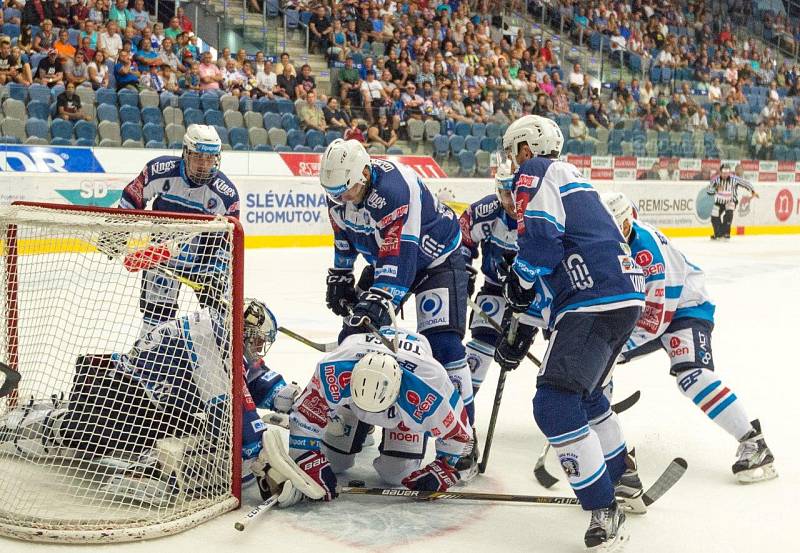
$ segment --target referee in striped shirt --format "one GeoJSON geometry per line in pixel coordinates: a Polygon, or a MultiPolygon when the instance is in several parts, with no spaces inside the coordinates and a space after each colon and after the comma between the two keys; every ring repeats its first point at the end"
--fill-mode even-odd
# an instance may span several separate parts
{"type": "Polygon", "coordinates": [[[735,174],[731,174],[729,165],[723,165],[720,170],[720,174],[712,180],[706,191],[710,195],[714,195],[714,204],[712,211],[711,219],[713,230],[712,240],[723,239],[730,239],[730,232],[734,211],[738,203],[739,187],[743,188],[750,192],[751,197],[759,198],[751,183],[742,177],[743,170],[740,164],[735,168],[735,174]]]}

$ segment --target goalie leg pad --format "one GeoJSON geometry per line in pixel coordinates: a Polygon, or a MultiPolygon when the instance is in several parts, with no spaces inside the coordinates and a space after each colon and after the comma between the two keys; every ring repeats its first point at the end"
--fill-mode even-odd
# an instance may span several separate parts
{"type": "Polygon", "coordinates": [[[322,499],[325,495],[325,490],[298,466],[289,456],[280,432],[276,428],[269,427],[262,433],[262,449],[259,455],[259,461],[264,465],[270,465],[269,475],[277,482],[291,482],[292,486],[305,496],[314,499],[322,499]]]}

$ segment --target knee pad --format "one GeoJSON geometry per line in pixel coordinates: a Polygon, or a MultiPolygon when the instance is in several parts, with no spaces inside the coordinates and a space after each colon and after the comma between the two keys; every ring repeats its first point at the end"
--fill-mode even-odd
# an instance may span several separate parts
{"type": "Polygon", "coordinates": [[[402,484],[402,480],[412,472],[420,468],[421,464],[421,459],[411,459],[389,456],[391,455],[382,454],[373,460],[373,466],[381,479],[389,485],[398,486],[402,484]]]}
{"type": "Polygon", "coordinates": [[[494,342],[486,342],[475,339],[473,339],[466,343],[466,357],[468,366],[470,370],[473,392],[476,393],[484,380],[493,360],[495,351],[494,342]]]}
{"type": "Polygon", "coordinates": [[[533,400],[533,412],[536,422],[540,429],[547,437],[558,436],[582,428],[588,424],[579,393],[546,385],[538,387],[533,400]]]}

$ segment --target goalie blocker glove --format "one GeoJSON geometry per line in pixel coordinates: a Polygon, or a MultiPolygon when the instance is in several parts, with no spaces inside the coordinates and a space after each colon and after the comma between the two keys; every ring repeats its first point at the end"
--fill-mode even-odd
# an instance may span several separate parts
{"type": "Polygon", "coordinates": [[[519,321],[516,327],[516,332],[513,340],[509,344],[509,334],[511,333],[513,312],[510,310],[506,310],[502,323],[503,331],[499,337],[496,344],[494,358],[503,370],[513,370],[517,368],[528,352],[538,331],[537,327],[523,323],[519,321]]]}
{"type": "Polygon", "coordinates": [[[457,470],[449,465],[444,459],[438,458],[423,468],[413,472],[401,481],[408,489],[416,491],[432,491],[445,492],[459,481],[460,476],[457,470]]]}
{"type": "Polygon", "coordinates": [[[348,307],[357,301],[357,297],[355,289],[355,279],[352,270],[348,269],[342,269],[332,268],[328,270],[326,281],[327,288],[326,293],[326,302],[327,306],[334,314],[344,317],[349,315],[348,307]]]}
{"type": "Polygon", "coordinates": [[[348,334],[359,332],[367,332],[366,325],[370,322],[377,328],[391,324],[391,319],[390,312],[393,308],[392,301],[392,295],[388,292],[382,289],[372,287],[369,291],[363,292],[359,295],[357,304],[353,308],[351,316],[346,319],[345,324],[348,328],[348,334]]]}

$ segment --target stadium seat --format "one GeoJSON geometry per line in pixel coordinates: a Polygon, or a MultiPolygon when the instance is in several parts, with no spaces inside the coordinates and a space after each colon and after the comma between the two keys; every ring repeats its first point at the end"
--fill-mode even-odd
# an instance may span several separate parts
{"type": "Polygon", "coordinates": [[[96,91],[96,103],[99,105],[103,104],[107,104],[112,106],[116,106],[118,97],[116,91],[108,88],[101,88],[96,91]]]}
{"type": "Polygon", "coordinates": [[[2,26],[2,35],[9,37],[12,41],[20,36],[20,25],[9,23],[4,23],[2,26]]]}
{"type": "Polygon", "coordinates": [[[200,96],[196,92],[188,91],[181,94],[179,98],[179,105],[184,112],[185,113],[187,109],[192,109],[201,110],[201,103],[200,96]]]}
{"type": "Polygon", "coordinates": [[[255,111],[247,111],[244,115],[244,126],[248,128],[264,128],[264,122],[262,114],[255,111]]]}
{"type": "Polygon", "coordinates": [[[483,123],[473,123],[471,130],[471,135],[479,139],[480,140],[485,136],[486,132],[486,125],[483,123]]]}
{"type": "Polygon", "coordinates": [[[291,151],[291,147],[287,150],[278,150],[277,146],[287,146],[287,142],[288,138],[287,132],[281,128],[273,127],[268,130],[269,145],[275,146],[275,151],[291,151]]]}
{"type": "Polygon", "coordinates": [[[370,155],[386,155],[386,148],[382,144],[376,143],[368,145],[367,150],[370,155]]]}
{"type": "Polygon", "coordinates": [[[413,143],[418,143],[423,141],[424,137],[425,127],[423,122],[419,120],[415,119],[409,119],[407,122],[407,129],[409,140],[413,143]]]}
{"type": "Polygon", "coordinates": [[[325,137],[325,144],[328,145],[332,142],[337,139],[343,138],[343,136],[341,132],[332,130],[330,130],[326,132],[325,137]]]}
{"type": "Polygon", "coordinates": [[[144,109],[148,107],[160,107],[160,102],[158,93],[152,90],[146,89],[142,89],[139,94],[139,102],[142,108],[144,109]]]}
{"type": "Polygon", "coordinates": [[[386,149],[386,154],[389,155],[402,155],[405,153],[402,148],[399,147],[395,145],[390,147],[386,149]]]}
{"type": "Polygon", "coordinates": [[[205,124],[204,114],[199,109],[189,108],[183,112],[184,118],[184,125],[187,127],[193,124],[205,124]]]}
{"type": "Polygon", "coordinates": [[[145,142],[165,142],[165,136],[164,129],[160,123],[146,123],[143,128],[143,138],[145,142]]]}
{"type": "Polygon", "coordinates": [[[86,143],[89,143],[94,146],[97,134],[97,130],[94,124],[86,121],[77,121],[74,126],[75,135],[78,141],[82,140],[86,143]]]}
{"type": "Polygon", "coordinates": [[[185,127],[179,123],[170,123],[166,125],[165,131],[168,143],[182,142],[184,136],[186,131],[185,127]]]}
{"type": "Polygon", "coordinates": [[[17,119],[7,118],[0,123],[0,128],[4,137],[12,137],[18,140],[20,143],[26,139],[27,135],[25,129],[25,123],[21,120],[17,119]]]}
{"type": "Polygon", "coordinates": [[[450,152],[454,158],[464,149],[465,145],[465,140],[464,136],[458,134],[454,134],[449,137],[449,146],[450,152]]]}
{"type": "Polygon", "coordinates": [[[204,117],[205,124],[217,127],[224,127],[225,123],[223,115],[221,111],[213,109],[210,109],[205,112],[204,117]]]}
{"type": "Polygon", "coordinates": [[[272,128],[282,128],[281,123],[281,117],[278,113],[268,112],[263,115],[263,127],[268,130],[272,128]]]}
{"type": "Polygon", "coordinates": [[[305,145],[300,144],[296,146],[291,150],[297,153],[310,153],[313,151],[309,147],[305,145]]]}
{"type": "Polygon", "coordinates": [[[476,154],[476,172],[478,176],[484,177],[489,176],[490,167],[491,163],[491,155],[489,151],[479,150],[476,154]]]}
{"type": "Polygon", "coordinates": [[[271,145],[267,144],[260,144],[262,143],[255,145],[253,148],[254,151],[263,152],[271,152],[275,151],[271,145]]]}
{"type": "Polygon", "coordinates": [[[475,153],[465,150],[461,150],[457,155],[459,163],[459,174],[463,177],[471,177],[475,174],[476,160],[475,153]]]}
{"type": "Polygon", "coordinates": [[[468,136],[465,140],[464,148],[469,151],[475,153],[480,149],[480,139],[475,136],[468,136]]]}
{"type": "Polygon", "coordinates": [[[180,108],[179,97],[171,92],[167,91],[162,91],[159,95],[159,105],[163,111],[166,107],[180,108]]]}
{"type": "Polygon", "coordinates": [[[298,129],[290,129],[287,134],[287,145],[294,149],[300,145],[305,145],[305,132],[298,129]]]}
{"type": "Polygon", "coordinates": [[[214,126],[214,127],[218,134],[223,145],[227,145],[230,146],[229,133],[227,129],[223,126],[214,126]]]}
{"type": "Polygon", "coordinates": [[[223,113],[223,117],[225,125],[228,129],[239,128],[244,128],[244,118],[241,112],[229,110],[223,113]]]}
{"type": "Polygon", "coordinates": [[[266,145],[268,141],[268,135],[266,129],[257,127],[252,127],[247,130],[250,144],[255,149],[260,145],[266,145]]]}
{"type": "Polygon", "coordinates": [[[44,103],[40,101],[30,101],[27,106],[27,113],[29,117],[38,119],[46,121],[50,118],[50,105],[44,103]]]}
{"type": "Polygon", "coordinates": [[[113,121],[101,121],[98,125],[98,131],[99,137],[101,141],[107,139],[118,140],[116,141],[121,142],[121,138],[120,127],[118,123],[113,121]]]}
{"type": "Polygon", "coordinates": [[[120,135],[123,146],[134,146],[139,145],[139,147],[144,147],[142,126],[140,124],[133,122],[123,122],[120,128],[120,135]]]}
{"type": "Polygon", "coordinates": [[[229,135],[230,141],[234,150],[249,150],[250,146],[248,132],[245,128],[241,127],[230,128],[229,135]]]}
{"type": "Polygon", "coordinates": [[[297,118],[294,114],[288,113],[284,113],[281,117],[281,127],[287,131],[299,129],[299,122],[297,118]]]}
{"type": "Polygon", "coordinates": [[[156,107],[149,106],[142,109],[141,112],[142,120],[144,124],[150,123],[162,125],[162,113],[160,109],[156,107]]]}
{"type": "Polygon", "coordinates": [[[72,122],[58,118],[54,118],[50,126],[50,130],[53,141],[57,138],[66,139],[68,142],[72,140],[73,130],[73,126],[72,122]]]}
{"type": "Polygon", "coordinates": [[[117,93],[120,106],[131,106],[137,108],[139,107],[139,94],[135,91],[127,88],[121,90],[117,93]]]}
{"type": "Polygon", "coordinates": [[[277,112],[281,114],[290,114],[294,113],[294,103],[286,99],[281,98],[276,100],[277,112]]]}
{"type": "Polygon", "coordinates": [[[141,110],[137,107],[135,107],[129,104],[124,104],[120,107],[119,114],[119,119],[122,124],[131,122],[132,123],[141,124],[141,110]]]}
{"type": "Polygon", "coordinates": [[[323,133],[315,129],[311,129],[306,132],[306,139],[305,141],[306,145],[313,149],[315,147],[319,145],[325,146],[325,137],[323,133]]]}
{"type": "Polygon", "coordinates": [[[449,144],[449,140],[447,136],[439,134],[435,136],[433,140],[433,147],[434,149],[433,154],[434,158],[445,159],[449,156],[450,149],[449,144]]]}
{"type": "Polygon", "coordinates": [[[504,131],[502,125],[495,123],[488,123],[486,127],[486,137],[495,139],[502,136],[504,131]]]}
{"type": "Polygon", "coordinates": [[[239,111],[239,99],[235,96],[228,94],[226,94],[220,97],[220,111],[224,112],[229,111],[239,111]]]}
{"type": "Polygon", "coordinates": [[[465,122],[458,122],[455,126],[455,134],[464,137],[470,136],[471,132],[471,125],[465,122]]]}
{"type": "Polygon", "coordinates": [[[97,111],[97,117],[99,122],[108,121],[118,123],[120,119],[116,106],[103,103],[98,106],[97,111]]]}
{"type": "Polygon", "coordinates": [[[206,111],[211,109],[216,110],[220,110],[220,99],[218,94],[213,92],[208,93],[204,93],[200,96],[201,102],[201,110],[206,111]]]}
{"type": "Polygon", "coordinates": [[[27,136],[25,143],[28,144],[47,144],[50,138],[49,129],[47,122],[41,119],[29,118],[25,124],[25,132],[27,136]]]}
{"type": "Polygon", "coordinates": [[[28,97],[30,101],[36,101],[44,103],[49,106],[53,99],[51,90],[47,86],[36,83],[29,85],[28,92],[28,97]]]}
{"type": "Polygon", "coordinates": [[[162,112],[165,124],[171,124],[169,123],[179,124],[183,124],[184,120],[184,116],[182,111],[176,107],[169,107],[163,108],[162,112]]]}
{"type": "Polygon", "coordinates": [[[17,83],[9,83],[7,86],[9,97],[13,99],[21,102],[25,102],[27,98],[28,92],[28,87],[17,83]]]}
{"type": "Polygon", "coordinates": [[[84,86],[80,86],[76,88],[76,93],[80,99],[83,107],[90,104],[94,104],[96,100],[96,96],[95,91],[90,87],[84,86]]]}
{"type": "Polygon", "coordinates": [[[152,149],[164,149],[168,146],[163,142],[157,141],[149,141],[145,144],[145,148],[152,149]]]}

